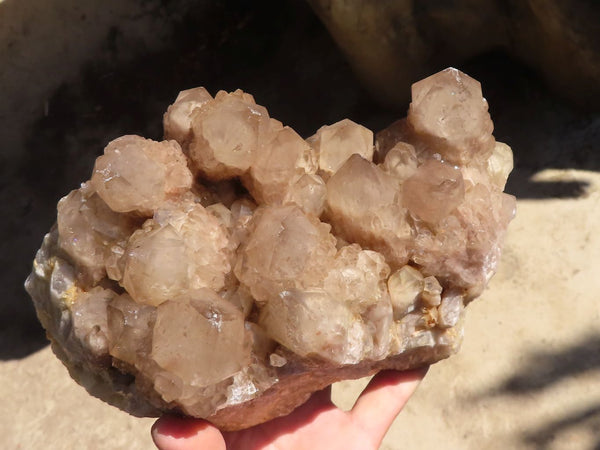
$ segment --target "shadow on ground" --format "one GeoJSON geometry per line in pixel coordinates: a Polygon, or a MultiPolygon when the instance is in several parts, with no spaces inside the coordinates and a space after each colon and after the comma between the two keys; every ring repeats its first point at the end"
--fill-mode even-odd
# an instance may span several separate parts
{"type": "MultiPolygon", "coordinates": [[[[0,225],[3,241],[0,253],[2,284],[7,290],[0,308],[0,359],[22,358],[47,343],[22,284],[30,269],[31,262],[44,234],[54,222],[57,201],[89,176],[95,159],[109,140],[124,134],[139,134],[156,139],[161,138],[161,115],[180,90],[202,85],[212,92],[241,88],[254,94],[258,103],[266,105],[272,115],[307,136],[322,125],[348,117],[373,129],[381,129],[404,114],[408,105],[400,105],[398,111],[385,110],[375,104],[361,87],[337,48],[305,2],[300,0],[253,2],[201,2],[138,0],[145,14],[163,15],[169,27],[164,47],[158,50],[141,49],[138,55],[124,60],[118,56],[132,45],[117,25],[107,29],[104,43],[83,67],[73,67],[73,73],[47,98],[37,100],[45,105],[34,125],[3,123],[0,127],[21,126],[22,146],[15,157],[0,154],[0,198],[7,220],[0,225]]],[[[585,182],[539,183],[531,181],[531,175],[543,167],[600,169],[600,151],[597,147],[600,121],[597,116],[577,111],[553,97],[537,80],[536,75],[502,54],[491,53],[458,67],[480,80],[490,103],[498,140],[508,142],[515,151],[516,168],[507,190],[520,198],[577,197],[586,191],[585,182]]],[[[24,3],[5,0],[0,8],[24,3]]],[[[44,70],[31,60],[31,71],[44,70]]]]}
{"type": "MultiPolygon", "coordinates": [[[[553,441],[557,439],[561,434],[569,432],[575,429],[587,429],[591,433],[597,435],[600,428],[600,405],[580,411],[564,417],[559,420],[549,423],[537,429],[531,431],[523,436],[523,442],[527,444],[531,445],[540,450],[550,450],[553,441]]],[[[588,448],[591,450],[600,450],[600,438],[588,448]]]]}
{"type": "MultiPolygon", "coordinates": [[[[600,335],[593,335],[585,338],[573,345],[558,352],[546,351],[539,351],[533,352],[526,356],[525,361],[514,374],[498,386],[490,390],[485,396],[527,396],[538,393],[568,379],[589,373],[600,373],[600,335]]],[[[526,432],[521,437],[523,443],[531,445],[541,450],[549,449],[554,441],[560,438],[561,434],[568,433],[574,430],[586,430],[597,439],[592,448],[600,450],[600,403],[589,407],[566,414],[558,419],[526,432]]]]}

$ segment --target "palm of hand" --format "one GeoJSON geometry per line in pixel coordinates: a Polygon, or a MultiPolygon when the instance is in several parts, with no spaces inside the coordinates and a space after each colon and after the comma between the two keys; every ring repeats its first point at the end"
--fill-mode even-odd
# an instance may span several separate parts
{"type": "Polygon", "coordinates": [[[288,415],[248,429],[234,432],[221,432],[205,420],[163,416],[153,425],[152,435],[155,443],[160,450],[224,449],[249,450],[285,450],[308,449],[312,450],[327,449],[362,450],[377,449],[394,419],[404,406],[427,371],[424,370],[402,372],[388,371],[381,372],[372,379],[350,411],[342,411],[331,402],[331,389],[327,388],[314,394],[306,403],[288,415]]]}

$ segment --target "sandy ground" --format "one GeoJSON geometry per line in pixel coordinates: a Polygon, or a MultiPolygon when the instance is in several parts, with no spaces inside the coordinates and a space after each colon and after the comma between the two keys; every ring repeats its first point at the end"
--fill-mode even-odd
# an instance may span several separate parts
{"type": "MultiPolygon", "coordinates": [[[[319,126],[348,116],[377,130],[403,113],[382,110],[368,99],[318,22],[302,2],[286,2],[284,7],[265,1],[266,6],[206,7],[203,2],[176,1],[102,2],[58,0],[0,0],[0,194],[3,222],[0,255],[3,298],[0,304],[0,449],[152,449],[149,431],[153,419],[135,419],[93,398],[71,380],[61,363],[51,354],[22,285],[37,246],[54,219],[56,201],[88,176],[92,160],[111,137],[132,132],[158,138],[161,113],[180,89],[205,84],[213,93],[219,88],[245,87],[275,116],[307,136],[319,126]],[[278,21],[268,21],[264,14],[274,8],[278,21]]],[[[394,424],[383,443],[382,449],[600,449],[600,233],[600,116],[576,111],[557,100],[524,68],[496,54],[465,65],[464,70],[481,80],[496,124],[496,137],[512,145],[517,166],[507,189],[518,197],[518,214],[509,231],[505,251],[497,274],[483,297],[469,306],[463,348],[459,354],[432,367],[421,387],[394,424]]],[[[367,380],[340,383],[334,387],[334,400],[342,407],[349,408],[367,380]]]]}

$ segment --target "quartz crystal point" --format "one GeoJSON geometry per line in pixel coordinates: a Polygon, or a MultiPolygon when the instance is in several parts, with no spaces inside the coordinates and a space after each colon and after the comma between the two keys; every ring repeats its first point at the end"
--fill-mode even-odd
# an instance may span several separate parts
{"type": "Polygon", "coordinates": [[[123,136],[109,143],[104,152],[96,161],[91,180],[91,184],[94,190],[107,204],[114,212],[125,212],[136,211],[146,215],[152,215],[152,211],[164,202],[168,197],[188,191],[192,184],[192,176],[187,167],[187,163],[179,144],[175,141],[156,142],[136,136],[123,136]],[[148,174],[154,174],[151,181],[147,180],[148,174]]]}
{"type": "Polygon", "coordinates": [[[201,108],[204,104],[213,99],[206,89],[202,87],[198,87],[180,92],[175,101],[168,109],[163,118],[164,134],[166,139],[172,139],[182,143],[186,143],[190,137],[192,117],[195,110],[201,108]]]}
{"type": "Polygon", "coordinates": [[[449,68],[412,85],[412,99],[407,118],[416,135],[424,141],[423,146],[426,151],[438,153],[444,159],[452,163],[465,164],[471,161],[486,161],[494,148],[493,124],[489,115],[487,101],[483,97],[480,83],[457,69],[449,68]]]}
{"type": "Polygon", "coordinates": [[[232,93],[218,92],[214,100],[208,101],[193,110],[191,124],[191,132],[192,140],[188,147],[188,153],[191,164],[195,169],[210,179],[217,180],[226,179],[246,173],[253,164],[263,143],[270,135],[272,124],[265,108],[256,104],[252,95],[238,90],[232,93]]]}
{"type": "Polygon", "coordinates": [[[465,306],[482,292],[498,265],[503,237],[516,208],[514,198],[502,192],[513,163],[510,147],[494,141],[491,122],[479,83],[456,69],[448,69],[415,84],[408,116],[377,134],[347,119],[321,128],[307,140],[272,117],[247,92],[219,92],[214,98],[202,87],[181,92],[164,116],[165,141],[159,142],[128,135],[110,142],[97,160],[91,178],[58,202],[57,224],[45,238],[26,284],[55,351],[76,379],[93,394],[136,415],[155,415],[167,411],[205,418],[227,430],[246,428],[292,411],[317,390],[341,379],[362,377],[386,368],[401,370],[431,364],[459,350],[465,306]]]}
{"type": "Polygon", "coordinates": [[[156,322],[153,328],[151,358],[163,369],[168,371],[179,378],[183,384],[202,387],[211,386],[232,376],[250,364],[250,340],[245,336],[244,319],[242,312],[228,302],[224,301],[211,290],[189,291],[182,297],[176,297],[161,304],[156,310],[156,322]],[[203,361],[203,370],[198,370],[197,361],[203,361]]]}
{"type": "Polygon", "coordinates": [[[327,178],[337,171],[351,155],[358,154],[367,159],[371,160],[373,155],[373,132],[370,130],[348,119],[345,119],[332,125],[327,125],[320,128],[314,136],[308,138],[308,141],[317,152],[320,172],[327,178]]]}
{"type": "Polygon", "coordinates": [[[228,232],[216,217],[199,204],[182,198],[178,203],[170,202],[157,209],[153,218],[148,220],[130,236],[122,256],[123,278],[116,278],[137,302],[157,306],[163,302],[194,289],[209,288],[218,293],[225,285],[225,276],[231,271],[228,232]]]}

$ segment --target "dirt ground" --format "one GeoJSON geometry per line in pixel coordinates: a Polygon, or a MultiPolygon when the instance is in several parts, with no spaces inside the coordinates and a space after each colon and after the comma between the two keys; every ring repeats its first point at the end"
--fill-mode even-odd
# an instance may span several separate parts
{"type": "MultiPolygon", "coordinates": [[[[242,88],[248,91],[276,117],[308,137],[321,125],[347,117],[377,130],[404,114],[407,105],[399,105],[398,111],[384,110],[369,99],[320,23],[302,1],[222,2],[139,0],[129,2],[80,0],[0,0],[0,205],[2,216],[0,258],[3,292],[0,311],[0,449],[152,449],[149,430],[153,419],[136,419],[93,398],[71,380],[61,363],[51,353],[22,284],[44,233],[55,220],[55,202],[90,174],[92,163],[107,142],[118,135],[136,133],[158,139],[162,114],[179,90],[203,84],[212,92],[242,88]]],[[[482,298],[468,306],[464,346],[459,354],[432,367],[423,384],[389,431],[382,449],[600,449],[600,233],[600,117],[597,113],[581,112],[564,103],[537,81],[536,74],[500,54],[489,54],[457,66],[481,81],[496,126],[495,137],[513,146],[516,166],[507,189],[518,198],[518,215],[511,225],[500,269],[482,298]]],[[[334,385],[334,401],[348,409],[367,380],[360,380],[334,385]]]]}

